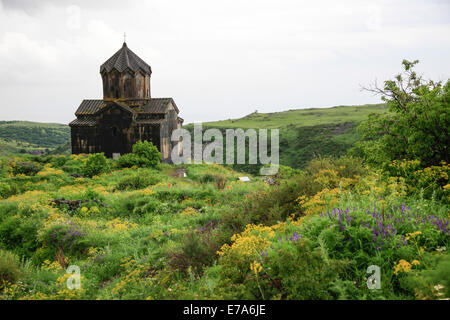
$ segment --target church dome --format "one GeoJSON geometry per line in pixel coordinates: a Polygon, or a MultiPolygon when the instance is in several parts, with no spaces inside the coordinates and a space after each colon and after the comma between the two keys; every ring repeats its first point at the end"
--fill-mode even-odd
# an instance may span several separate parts
{"type": "Polygon", "coordinates": [[[132,51],[128,47],[124,41],[122,48],[115,53],[114,55],[101,65],[100,70],[101,73],[106,70],[106,72],[110,72],[114,69],[121,73],[127,69],[129,69],[134,72],[136,72],[140,69],[145,73],[150,75],[152,72],[150,66],[140,58],[132,51]]]}

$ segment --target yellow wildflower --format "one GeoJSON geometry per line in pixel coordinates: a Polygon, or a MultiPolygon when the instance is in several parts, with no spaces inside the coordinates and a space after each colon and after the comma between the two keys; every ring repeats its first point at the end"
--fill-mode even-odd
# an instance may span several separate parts
{"type": "Polygon", "coordinates": [[[256,275],[260,272],[262,271],[262,267],[260,263],[256,261],[254,261],[254,262],[250,264],[250,268],[255,274],[256,275]]]}

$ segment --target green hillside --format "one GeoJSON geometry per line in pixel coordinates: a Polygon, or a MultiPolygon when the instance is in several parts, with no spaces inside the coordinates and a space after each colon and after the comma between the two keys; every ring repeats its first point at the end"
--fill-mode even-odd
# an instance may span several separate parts
{"type": "Polygon", "coordinates": [[[70,129],[67,125],[52,123],[43,123],[24,121],[0,121],[0,155],[6,155],[14,153],[26,153],[39,154],[51,151],[63,145],[67,144],[70,140],[70,129]]]}
{"type": "Polygon", "coordinates": [[[282,112],[264,113],[259,113],[255,112],[239,119],[232,119],[221,121],[203,123],[202,125],[220,128],[276,128],[285,127],[293,124],[304,127],[348,122],[360,122],[366,119],[369,114],[374,113],[385,112],[386,108],[385,104],[367,104],[369,105],[349,106],[337,106],[329,108],[315,108],[290,110],[282,112]]]}
{"type": "MultiPolygon", "coordinates": [[[[313,158],[319,155],[324,156],[338,156],[344,154],[360,137],[356,131],[356,127],[372,113],[386,113],[386,106],[382,104],[374,104],[372,105],[350,106],[339,106],[328,108],[301,109],[270,113],[253,113],[239,119],[232,119],[221,121],[203,123],[203,128],[217,128],[223,130],[227,128],[258,129],[280,129],[280,163],[296,168],[302,168],[313,158]]],[[[189,124],[184,127],[189,130],[193,130],[193,124],[189,124]]]]}

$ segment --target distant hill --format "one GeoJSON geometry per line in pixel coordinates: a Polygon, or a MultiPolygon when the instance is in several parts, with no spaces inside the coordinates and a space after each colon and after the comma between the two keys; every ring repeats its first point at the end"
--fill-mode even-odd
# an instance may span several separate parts
{"type": "Polygon", "coordinates": [[[70,141],[70,129],[67,125],[52,123],[43,123],[24,121],[0,121],[0,155],[5,155],[15,153],[26,153],[39,154],[51,152],[58,148],[61,149],[61,146],[67,145],[70,141]]]}
{"type": "MultiPolygon", "coordinates": [[[[331,155],[338,156],[344,154],[360,137],[355,128],[372,113],[383,113],[387,110],[385,104],[373,104],[371,105],[349,106],[339,106],[328,108],[296,109],[282,112],[266,113],[254,112],[242,118],[203,123],[203,129],[212,128],[224,129],[229,128],[280,129],[280,163],[296,168],[301,168],[314,157],[319,155],[324,156],[331,155]]],[[[194,124],[187,124],[185,128],[192,130],[194,124]]]]}

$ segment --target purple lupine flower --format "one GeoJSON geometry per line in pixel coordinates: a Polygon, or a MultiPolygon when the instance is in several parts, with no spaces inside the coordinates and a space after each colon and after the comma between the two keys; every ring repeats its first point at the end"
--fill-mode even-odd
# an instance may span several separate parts
{"type": "Polygon", "coordinates": [[[347,222],[350,226],[351,222],[351,218],[349,214],[347,212],[346,214],[347,222]]]}
{"type": "Polygon", "coordinates": [[[293,237],[289,240],[293,241],[296,241],[302,237],[302,235],[298,234],[297,230],[295,233],[294,231],[293,237]]]}
{"type": "Polygon", "coordinates": [[[81,235],[81,232],[77,230],[75,230],[72,234],[73,237],[79,235],[81,235]]]}
{"type": "Polygon", "coordinates": [[[401,206],[401,211],[403,214],[406,210],[406,207],[404,203],[402,203],[401,206]]]}

